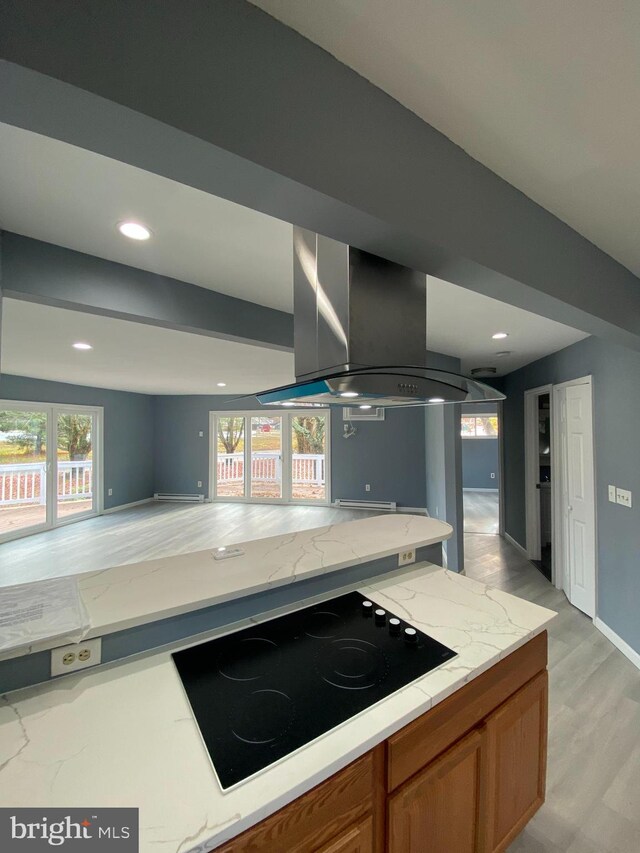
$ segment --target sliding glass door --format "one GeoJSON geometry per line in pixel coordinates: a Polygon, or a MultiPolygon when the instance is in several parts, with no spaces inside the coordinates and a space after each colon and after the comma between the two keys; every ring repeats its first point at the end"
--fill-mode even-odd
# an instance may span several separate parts
{"type": "Polygon", "coordinates": [[[0,541],[43,530],[95,514],[101,511],[99,449],[101,422],[101,409],[89,407],[66,407],[49,404],[31,404],[4,400],[0,405],[0,541]]]}
{"type": "Polygon", "coordinates": [[[47,453],[49,416],[47,410],[27,407],[19,403],[3,404],[0,410],[0,540],[45,528],[48,523],[47,489],[48,459],[47,453]]]}
{"type": "Polygon", "coordinates": [[[262,412],[211,413],[211,425],[212,445],[211,498],[217,500],[321,504],[329,502],[329,412],[325,411],[262,412]]]}
{"type": "Polygon", "coordinates": [[[73,409],[57,410],[55,425],[56,433],[55,482],[57,486],[54,497],[55,503],[55,520],[60,521],[94,514],[97,510],[97,491],[94,487],[94,468],[93,445],[97,427],[97,414],[93,412],[82,412],[73,409]]]}

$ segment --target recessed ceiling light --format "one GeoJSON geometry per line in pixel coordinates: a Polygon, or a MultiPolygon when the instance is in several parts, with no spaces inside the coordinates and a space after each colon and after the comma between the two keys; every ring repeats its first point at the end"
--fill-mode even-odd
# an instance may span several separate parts
{"type": "Polygon", "coordinates": [[[363,410],[368,410],[372,408],[372,406],[367,404],[368,405],[360,405],[359,408],[363,410]]]}
{"type": "Polygon", "coordinates": [[[90,344],[82,342],[77,342],[73,344],[73,348],[77,349],[78,350],[90,350],[93,348],[90,344]]]}
{"type": "Polygon", "coordinates": [[[120,222],[117,227],[121,234],[131,239],[139,241],[144,241],[149,239],[151,235],[150,229],[139,223],[131,221],[127,221],[123,222],[120,222]]]}
{"type": "Polygon", "coordinates": [[[433,397],[428,399],[429,404],[430,403],[441,403],[445,402],[443,397],[433,397]]]}
{"type": "Polygon", "coordinates": [[[498,332],[494,334],[493,333],[492,338],[497,340],[499,339],[503,339],[507,337],[508,337],[508,333],[504,332],[498,332]]]}
{"type": "Polygon", "coordinates": [[[216,383],[218,387],[226,387],[226,383],[224,382],[220,382],[216,383]]]}
{"type": "Polygon", "coordinates": [[[496,357],[507,357],[511,355],[511,351],[500,351],[496,352],[496,357]]]}
{"type": "Polygon", "coordinates": [[[341,392],[339,396],[343,397],[344,398],[353,398],[359,396],[359,392],[346,391],[348,392],[341,392]]]}

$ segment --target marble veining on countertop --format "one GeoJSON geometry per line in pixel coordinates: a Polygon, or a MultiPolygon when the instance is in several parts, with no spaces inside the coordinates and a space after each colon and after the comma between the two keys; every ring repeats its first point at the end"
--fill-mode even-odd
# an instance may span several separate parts
{"type": "MultiPolygon", "coordinates": [[[[451,526],[439,520],[417,515],[390,514],[234,544],[243,550],[245,554],[225,560],[214,561],[214,548],[111,568],[79,576],[79,585],[92,625],[89,636],[120,630],[237,598],[394,554],[405,548],[417,548],[448,539],[452,532],[451,526]]],[[[221,542],[225,547],[233,543],[221,542]]]]}
{"type": "MultiPolygon", "coordinates": [[[[429,564],[419,564],[358,587],[362,593],[458,652],[458,656],[240,785],[223,794],[218,785],[169,652],[150,653],[133,660],[6,695],[0,701],[0,802],[7,806],[72,806],[80,804],[140,807],[141,853],[163,850],[169,853],[205,853],[246,829],[339,770],[542,631],[556,614],[542,607],[429,564]]],[[[256,619],[234,625],[235,630],[246,626],[256,619]]]]}

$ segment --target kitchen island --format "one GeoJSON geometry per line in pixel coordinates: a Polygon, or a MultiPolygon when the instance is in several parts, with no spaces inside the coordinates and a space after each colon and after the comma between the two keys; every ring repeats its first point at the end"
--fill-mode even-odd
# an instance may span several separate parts
{"type": "MultiPolygon", "coordinates": [[[[168,649],[147,653],[134,659],[6,695],[0,707],[0,802],[7,806],[139,806],[141,850],[177,853],[248,850],[396,851],[403,853],[424,848],[411,845],[425,815],[440,813],[455,791],[467,791],[472,781],[471,815],[459,811],[450,831],[463,825],[474,833],[472,850],[500,850],[543,801],[546,718],[546,627],[555,613],[441,568],[425,563],[397,570],[358,587],[364,595],[457,652],[457,657],[226,793],[220,790],[168,649]],[[522,814],[495,813],[496,797],[486,800],[487,785],[509,785],[510,812],[532,791],[532,771],[535,775],[533,799],[522,814]],[[483,803],[494,810],[491,828],[481,822],[483,803]],[[319,814],[327,838],[318,834],[312,819],[319,814]],[[315,807],[317,802],[330,804],[331,820],[315,807]],[[439,707],[454,726],[438,724],[439,707]],[[297,848],[286,834],[293,825],[297,832],[297,848]],[[266,831],[259,848],[250,834],[266,831]],[[360,805],[350,803],[347,791],[355,791],[360,805]]],[[[437,850],[457,850],[441,840],[437,850]]],[[[225,628],[200,639],[225,633],[225,628]]],[[[301,608],[317,599],[298,602],[301,608]]]]}

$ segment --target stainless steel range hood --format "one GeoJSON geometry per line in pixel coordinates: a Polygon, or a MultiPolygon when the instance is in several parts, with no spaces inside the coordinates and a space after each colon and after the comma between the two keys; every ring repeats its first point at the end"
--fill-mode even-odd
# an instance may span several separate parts
{"type": "Polygon", "coordinates": [[[396,407],[461,402],[484,402],[504,399],[503,395],[483,383],[455,374],[425,366],[427,355],[426,324],[426,275],[312,232],[294,227],[294,338],[296,383],[256,394],[260,404],[272,406],[337,406],[396,407]]]}

